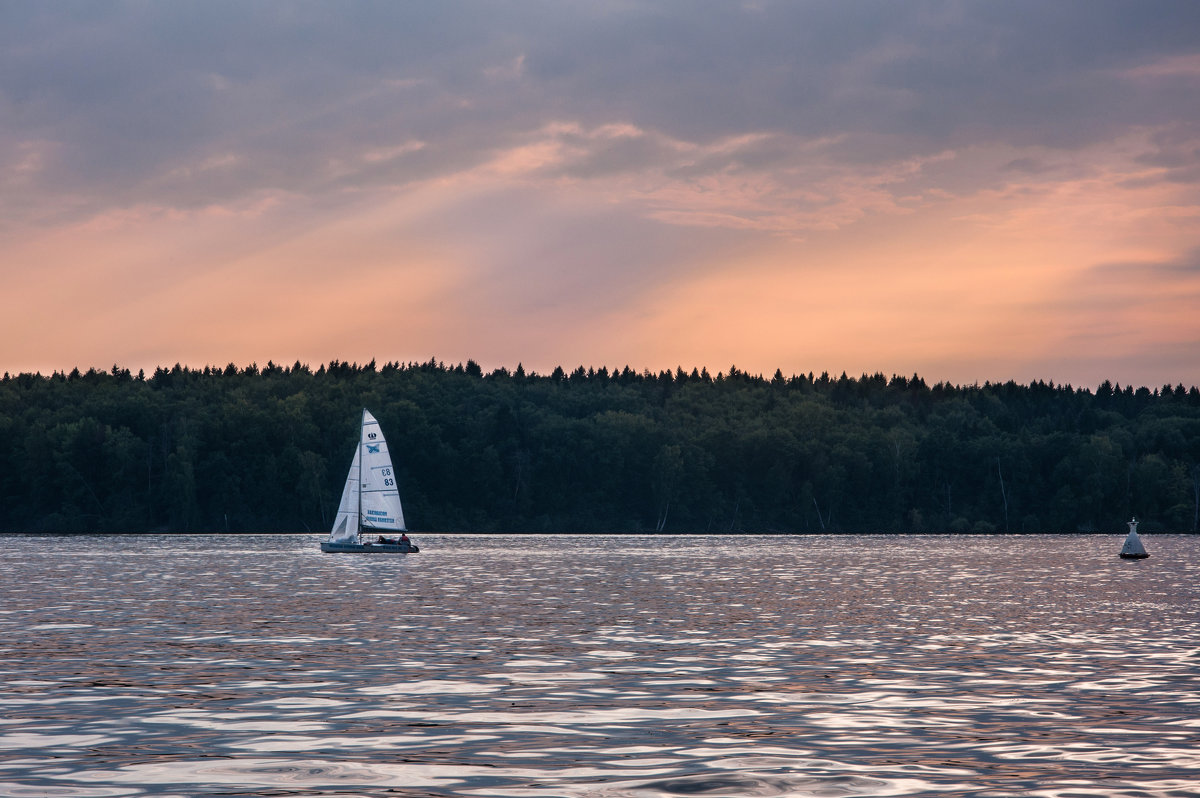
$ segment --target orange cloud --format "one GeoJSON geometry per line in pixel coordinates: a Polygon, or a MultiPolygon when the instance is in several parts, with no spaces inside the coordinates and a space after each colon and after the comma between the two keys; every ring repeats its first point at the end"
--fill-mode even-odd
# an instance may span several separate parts
{"type": "MultiPolygon", "coordinates": [[[[1129,189],[1094,179],[1048,186],[1034,191],[1008,190],[930,204],[903,217],[878,217],[800,242],[773,241],[740,258],[712,264],[692,277],[663,288],[628,317],[622,347],[643,351],[657,368],[690,363],[731,364],[754,371],[910,372],[963,382],[1016,378],[1086,381],[1082,368],[1066,375],[1071,352],[1092,368],[1107,357],[1111,372],[1139,373],[1138,358],[1160,346],[1175,348],[1200,340],[1200,269],[1115,270],[1098,281],[1096,265],[1123,259],[1160,264],[1189,251],[1192,209],[1180,205],[1180,188],[1162,185],[1129,189]]],[[[1161,375],[1164,380],[1197,379],[1192,375],[1161,375]]]]}
{"type": "MultiPolygon", "coordinates": [[[[318,194],[264,190],[240,202],[189,209],[146,204],[112,208],[83,223],[7,234],[0,312],[16,333],[0,341],[0,360],[8,371],[171,364],[442,358],[548,370],[556,365],[725,368],[732,363],[750,371],[919,372],[930,380],[1051,379],[1084,383],[1071,359],[1123,382],[1160,375],[1136,364],[1155,351],[1180,351],[1199,339],[1196,270],[1166,268],[1196,247],[1195,224],[1200,207],[1189,184],[1173,182],[1145,154],[1156,146],[1152,130],[1076,153],[980,147],[853,168],[828,159],[838,141],[763,135],[732,137],[701,146],[624,124],[555,123],[477,165],[407,183],[318,194]],[[632,170],[607,169],[610,147],[634,143],[658,165],[632,170]]],[[[348,169],[424,153],[426,144],[409,140],[366,150],[348,169]]],[[[229,169],[237,163],[219,157],[196,168],[229,169]]],[[[1197,380],[1169,372],[1161,381],[1197,380]]]]}

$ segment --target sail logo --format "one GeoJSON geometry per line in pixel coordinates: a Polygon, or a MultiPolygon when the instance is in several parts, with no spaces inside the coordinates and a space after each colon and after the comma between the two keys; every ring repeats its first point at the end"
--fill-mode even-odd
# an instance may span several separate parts
{"type": "Polygon", "coordinates": [[[367,434],[367,437],[372,440],[376,439],[377,437],[377,433],[373,432],[367,434]]]}
{"type": "Polygon", "coordinates": [[[381,444],[367,444],[367,449],[368,453],[372,454],[376,454],[380,453],[381,444]]]}

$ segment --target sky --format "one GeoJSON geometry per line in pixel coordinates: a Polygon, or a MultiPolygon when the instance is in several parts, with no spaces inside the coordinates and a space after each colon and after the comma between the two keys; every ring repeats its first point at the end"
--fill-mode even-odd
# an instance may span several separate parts
{"type": "Polygon", "coordinates": [[[1043,381],[1093,388],[1106,379],[1126,386],[1200,385],[1200,2],[1072,2],[696,2],[604,0],[585,2],[33,2],[0,0],[0,371],[15,373],[189,365],[439,361],[550,372],[555,366],[724,371],[919,375],[928,382],[1043,381]]]}

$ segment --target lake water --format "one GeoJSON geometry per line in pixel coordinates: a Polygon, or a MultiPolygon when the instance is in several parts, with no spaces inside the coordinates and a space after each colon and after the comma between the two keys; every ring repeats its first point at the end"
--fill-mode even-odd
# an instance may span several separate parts
{"type": "Polygon", "coordinates": [[[1150,560],[1120,561],[1122,536],[971,537],[744,537],[418,536],[420,555],[321,555],[317,536],[0,537],[0,796],[591,796],[614,798],[785,796],[1200,796],[1200,536],[1145,536],[1150,560]]]}

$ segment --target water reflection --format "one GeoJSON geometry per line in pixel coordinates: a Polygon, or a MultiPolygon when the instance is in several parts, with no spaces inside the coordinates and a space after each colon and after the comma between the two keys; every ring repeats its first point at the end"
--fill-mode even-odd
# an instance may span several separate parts
{"type": "Polygon", "coordinates": [[[12,536],[0,558],[0,795],[241,795],[704,796],[1013,795],[1064,796],[1200,796],[1200,682],[1200,624],[1195,537],[1158,536],[1151,561],[1118,561],[1111,537],[979,538],[822,538],[818,557],[811,538],[738,538],[728,546],[675,538],[485,537],[424,536],[419,558],[322,556],[313,537],[65,538],[12,536]]]}

